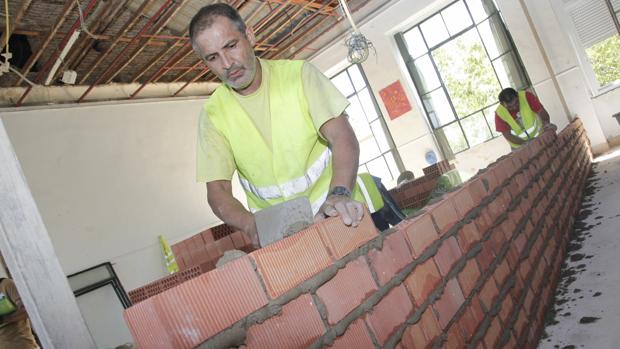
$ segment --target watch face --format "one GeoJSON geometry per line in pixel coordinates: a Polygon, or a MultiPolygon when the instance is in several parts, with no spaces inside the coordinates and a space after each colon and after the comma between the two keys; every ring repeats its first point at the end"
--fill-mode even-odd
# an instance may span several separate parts
{"type": "Polygon", "coordinates": [[[351,192],[346,188],[342,186],[337,186],[331,189],[330,195],[337,195],[350,197],[351,196],[351,192]]]}

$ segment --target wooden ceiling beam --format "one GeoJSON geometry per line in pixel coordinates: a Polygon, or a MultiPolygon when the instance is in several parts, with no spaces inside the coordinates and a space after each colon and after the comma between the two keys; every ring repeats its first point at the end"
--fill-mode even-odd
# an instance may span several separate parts
{"type": "MultiPolygon", "coordinates": [[[[50,29],[47,35],[43,41],[38,49],[31,55],[22,69],[21,73],[25,76],[29,73],[35,63],[40,57],[47,47],[52,40],[55,34],[60,28],[64,22],[66,17],[70,13],[73,8],[74,4],[74,0],[66,0],[62,10],[58,18],[55,23],[50,29]]],[[[19,86],[23,80],[20,76],[14,86],[19,86]]]]}
{"type": "MultiPolygon", "coordinates": [[[[112,61],[112,62],[96,80],[93,84],[90,85],[87,89],[80,97],[77,102],[82,102],[84,99],[93,88],[103,80],[106,75],[115,67],[117,60],[124,56],[131,46],[132,43],[137,43],[139,36],[143,34],[152,26],[155,21],[169,6],[172,0],[166,0],[162,5],[149,20],[140,31],[136,36],[132,42],[125,46],[125,47],[112,61]]],[[[145,0],[145,2],[149,2],[149,0],[145,0]]]]}
{"type": "MultiPolygon", "coordinates": [[[[174,0],[167,10],[162,14],[162,18],[158,18],[156,22],[152,26],[152,30],[155,34],[159,33],[178,12],[180,9],[188,3],[188,0],[182,0],[180,2],[174,0]]],[[[104,80],[106,84],[111,82],[114,77],[115,77],[129,65],[147,46],[146,43],[152,39],[146,39],[148,40],[143,40],[139,43],[137,48],[130,54],[129,58],[125,60],[123,64],[118,67],[111,75],[104,80]]],[[[141,33],[140,38],[141,36],[147,33],[141,33]]]]}
{"type": "MultiPolygon", "coordinates": [[[[133,15],[123,26],[119,31],[116,36],[104,52],[100,54],[87,70],[85,74],[79,79],[79,84],[84,84],[93,72],[104,59],[111,53],[113,49],[120,40],[138,21],[140,17],[152,2],[148,0],[144,0],[140,6],[136,9],[133,15]]],[[[138,39],[135,36],[129,43],[130,43],[138,39]]],[[[125,49],[130,45],[128,43],[125,49]]]]}
{"type": "Polygon", "coordinates": [[[0,50],[4,49],[7,39],[15,32],[15,28],[21,23],[21,20],[26,13],[27,13],[32,2],[31,0],[23,1],[21,6],[17,13],[14,17],[14,19],[10,19],[9,25],[9,29],[8,34],[5,30],[0,37],[0,50]]]}

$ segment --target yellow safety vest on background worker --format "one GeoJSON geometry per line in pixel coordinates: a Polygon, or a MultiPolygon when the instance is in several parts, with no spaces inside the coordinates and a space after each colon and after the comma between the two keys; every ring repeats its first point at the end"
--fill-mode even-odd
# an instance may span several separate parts
{"type": "MultiPolygon", "coordinates": [[[[301,77],[304,61],[280,60],[267,60],[262,62],[269,65],[269,94],[272,136],[272,147],[268,146],[251,119],[236,100],[230,88],[222,84],[205,103],[205,110],[214,125],[229,141],[238,171],[241,184],[246,194],[249,208],[253,212],[301,196],[308,197],[314,213],[318,212],[327,195],[332,175],[332,157],[326,141],[320,138],[318,132],[314,127],[304,93],[301,77]]],[[[363,196],[357,186],[353,191],[353,198],[364,203],[363,196]]]]}
{"type": "Polygon", "coordinates": [[[359,173],[357,178],[357,182],[364,197],[370,213],[373,213],[380,210],[384,205],[384,201],[375,181],[371,175],[367,173],[359,173]]]}
{"type": "MultiPolygon", "coordinates": [[[[534,138],[539,135],[541,128],[541,122],[537,114],[531,109],[527,100],[525,91],[518,91],[519,111],[523,125],[520,125],[512,116],[508,110],[504,106],[500,104],[497,109],[496,112],[500,118],[508,124],[511,128],[511,134],[516,136],[526,141],[534,138]]],[[[520,145],[509,142],[512,148],[518,148],[520,145]]]]}

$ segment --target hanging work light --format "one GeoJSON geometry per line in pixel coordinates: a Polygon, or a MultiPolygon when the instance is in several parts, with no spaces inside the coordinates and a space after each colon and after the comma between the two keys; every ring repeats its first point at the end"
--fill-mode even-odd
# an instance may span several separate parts
{"type": "Polygon", "coordinates": [[[339,0],[341,6],[346,17],[349,21],[352,28],[352,32],[345,40],[345,44],[348,49],[347,57],[348,61],[355,64],[364,62],[368,58],[370,49],[374,49],[372,44],[358,29],[354,22],[345,0],[339,0]]]}

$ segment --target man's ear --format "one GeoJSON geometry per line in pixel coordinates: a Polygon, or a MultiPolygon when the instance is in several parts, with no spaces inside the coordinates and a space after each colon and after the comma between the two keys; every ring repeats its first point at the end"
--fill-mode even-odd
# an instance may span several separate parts
{"type": "Polygon", "coordinates": [[[252,47],[255,45],[256,41],[256,39],[253,30],[248,26],[245,31],[245,34],[252,47]]]}

